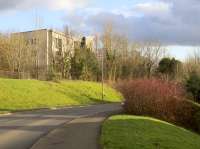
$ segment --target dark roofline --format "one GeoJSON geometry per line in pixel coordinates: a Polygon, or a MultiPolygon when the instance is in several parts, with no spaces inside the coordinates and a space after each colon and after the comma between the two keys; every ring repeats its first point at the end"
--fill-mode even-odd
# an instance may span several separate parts
{"type": "Polygon", "coordinates": [[[38,29],[29,31],[17,32],[11,33],[14,34],[27,33],[35,32],[39,31],[43,31],[44,30],[56,33],[61,35],[65,35],[65,33],[58,31],[57,31],[53,29],[49,29],[45,28],[47,29],[38,29]]]}
{"type": "Polygon", "coordinates": [[[47,31],[54,32],[54,33],[62,35],[72,39],[74,39],[70,36],[66,36],[65,33],[61,32],[62,31],[57,31],[53,29],[49,29],[45,28],[47,29],[38,29],[29,31],[17,32],[11,33],[14,34],[18,34],[23,33],[21,34],[26,33],[30,33],[40,31],[46,30],[47,31]]]}
{"type": "Polygon", "coordinates": [[[36,31],[49,30],[47,29],[34,29],[36,30],[33,30],[29,31],[31,30],[27,31],[17,32],[15,32],[12,34],[24,33],[36,32],[36,31]]]}

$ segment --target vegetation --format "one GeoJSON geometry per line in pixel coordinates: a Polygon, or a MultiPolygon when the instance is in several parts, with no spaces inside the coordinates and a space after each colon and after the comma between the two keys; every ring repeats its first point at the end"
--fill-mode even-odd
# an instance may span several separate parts
{"type": "MultiPolygon", "coordinates": [[[[32,75],[36,78],[38,78],[39,69],[38,66],[38,52],[36,47],[31,46],[31,44],[28,44],[30,41],[19,35],[10,36],[6,35],[4,36],[0,36],[0,70],[4,70],[8,71],[12,74],[14,74],[12,78],[25,78],[26,73],[30,73],[30,75],[32,75]]],[[[38,45],[39,47],[41,43],[38,43],[38,45]]],[[[33,41],[31,42],[36,43],[36,41],[33,41]]]]}
{"type": "Polygon", "coordinates": [[[97,83],[90,82],[76,81],[62,81],[58,83],[50,82],[45,82],[34,80],[20,80],[4,79],[0,79],[0,111],[14,111],[31,109],[44,108],[54,107],[59,106],[80,105],[84,105],[97,103],[108,102],[120,102],[121,97],[120,94],[113,89],[107,86],[105,88],[105,101],[101,101],[101,85],[97,83]]]}
{"type": "MultiPolygon", "coordinates": [[[[122,97],[118,92],[108,86],[105,87],[105,101],[101,101],[101,86],[99,83],[78,81],[57,81],[62,79],[92,81],[101,81],[101,73],[102,57],[104,64],[104,80],[111,82],[119,81],[115,87],[121,92],[125,99],[124,109],[127,114],[137,115],[139,116],[115,116],[106,121],[103,127],[102,142],[105,149],[155,149],[196,149],[200,148],[200,137],[193,133],[184,129],[168,123],[169,122],[191,130],[200,133],[200,105],[194,102],[200,102],[200,51],[195,51],[193,55],[188,58],[186,62],[180,62],[174,58],[166,57],[165,53],[166,49],[159,42],[137,42],[129,41],[127,37],[114,30],[112,24],[106,24],[104,29],[100,37],[96,37],[94,43],[88,44],[87,38],[83,37],[81,41],[75,41],[71,40],[67,41],[68,45],[63,50],[62,39],[55,39],[52,44],[57,47],[57,51],[48,51],[49,66],[42,66],[39,61],[42,56],[40,51],[42,44],[40,35],[31,39],[26,39],[20,35],[16,34],[12,36],[0,34],[0,73],[3,72],[0,76],[22,79],[24,78],[45,79],[49,80],[49,82],[33,80],[22,80],[0,79],[0,112],[24,110],[65,106],[72,105],[83,105],[107,102],[120,102],[122,97]],[[160,119],[160,120],[147,117],[138,117],[140,116],[148,116],[160,119]],[[192,94],[192,100],[188,100],[189,94],[192,94]],[[96,48],[92,50],[92,45],[96,48]],[[159,121],[163,120],[168,122],[159,121]]],[[[71,33],[66,32],[67,36],[71,37],[71,33]]]]}
{"type": "Polygon", "coordinates": [[[193,97],[194,97],[195,101],[200,102],[200,74],[199,76],[196,72],[192,72],[189,77],[186,83],[186,87],[188,92],[192,93],[193,97]]]}
{"type": "Polygon", "coordinates": [[[112,24],[107,24],[105,27],[102,38],[103,47],[105,56],[105,75],[107,80],[111,81],[115,81],[119,79],[126,79],[142,77],[148,77],[150,78],[154,73],[156,69],[159,60],[164,56],[165,50],[164,46],[163,48],[160,43],[153,42],[139,43],[135,43],[131,42],[124,36],[116,33],[113,29],[112,24]]]}
{"type": "MultiPolygon", "coordinates": [[[[105,80],[111,81],[115,81],[119,79],[123,79],[139,77],[151,77],[156,69],[159,60],[163,57],[165,49],[158,43],[143,43],[139,44],[130,42],[127,37],[115,32],[112,27],[112,25],[107,25],[104,30],[101,37],[100,37],[94,41],[94,47],[98,49],[93,49],[87,44],[87,38],[83,37],[81,41],[77,41],[76,46],[71,46],[64,50],[62,48],[55,52],[49,53],[49,59],[50,59],[48,72],[44,72],[44,68],[48,66],[41,66],[39,62],[40,54],[38,49],[42,46],[40,40],[42,39],[38,34],[37,38],[29,40],[19,35],[11,36],[4,36],[0,35],[0,70],[8,71],[12,74],[16,74],[14,78],[26,78],[43,79],[46,77],[47,80],[64,79],[80,79],[90,81],[100,81],[99,72],[101,64],[101,55],[104,55],[104,66],[105,70],[104,73],[105,80]]],[[[57,42],[58,46],[60,47],[61,42],[57,42]]]]}
{"type": "Polygon", "coordinates": [[[177,78],[175,77],[180,75],[181,74],[177,74],[181,72],[182,67],[182,63],[174,58],[170,59],[171,58],[163,58],[159,63],[159,65],[157,71],[162,74],[166,76],[166,80],[167,79],[173,80],[177,78]]]}
{"type": "Polygon", "coordinates": [[[102,135],[101,142],[104,149],[160,149],[196,149],[200,148],[200,136],[196,134],[177,126],[155,119],[147,117],[121,115],[119,116],[115,116],[110,118],[104,123],[102,131],[102,135]]]}
{"type": "Polygon", "coordinates": [[[200,124],[196,119],[195,115],[200,112],[200,106],[191,102],[187,100],[185,95],[186,93],[182,87],[182,86],[173,82],[166,81],[155,79],[137,79],[130,81],[123,81],[118,84],[117,87],[121,92],[124,96],[125,100],[125,104],[124,106],[125,110],[128,114],[149,116],[154,117],[166,121],[197,131],[200,124]]]}
{"type": "Polygon", "coordinates": [[[95,55],[90,49],[84,48],[80,48],[82,49],[75,49],[75,53],[73,57],[71,59],[71,73],[72,79],[90,80],[97,80],[100,70],[97,59],[95,56],[95,55]]]}
{"type": "Polygon", "coordinates": [[[184,75],[187,77],[189,77],[190,74],[194,72],[198,73],[199,75],[200,73],[200,49],[196,50],[195,50],[193,54],[189,56],[184,64],[184,71],[185,69],[184,75]]]}
{"type": "MultiPolygon", "coordinates": [[[[189,57],[187,61],[183,63],[173,58],[173,59],[166,57],[166,50],[161,43],[155,42],[135,42],[131,41],[125,36],[115,31],[113,27],[114,25],[107,23],[101,35],[101,36],[94,39],[93,46],[97,49],[90,49],[93,48],[86,44],[88,39],[84,37],[74,45],[69,42],[69,46],[64,51],[61,47],[60,51],[50,53],[49,58],[50,59],[48,72],[44,72],[45,66],[40,66],[38,62],[39,54],[38,49],[41,45],[40,40],[41,38],[38,34],[37,38],[29,40],[19,35],[12,36],[0,35],[0,70],[8,71],[15,76],[5,74],[13,78],[24,78],[45,79],[42,77],[40,78],[40,75],[47,75],[47,80],[64,79],[80,79],[90,81],[100,81],[100,75],[101,57],[104,53],[104,79],[111,82],[123,79],[148,78],[160,76],[160,73],[165,76],[164,79],[177,80],[181,82],[188,77],[191,72],[195,70],[200,74],[200,56],[199,52],[195,52],[193,56],[189,57]]],[[[61,42],[57,43],[61,45],[61,42]]]]}

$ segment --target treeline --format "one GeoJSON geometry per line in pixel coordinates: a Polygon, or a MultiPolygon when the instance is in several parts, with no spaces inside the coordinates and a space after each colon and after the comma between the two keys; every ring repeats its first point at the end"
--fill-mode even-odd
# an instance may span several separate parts
{"type": "MultiPolygon", "coordinates": [[[[102,63],[102,56],[103,58],[104,79],[113,82],[120,80],[138,78],[147,78],[158,77],[162,79],[181,81],[195,73],[200,74],[200,55],[197,51],[194,55],[189,57],[185,63],[181,62],[173,58],[169,58],[166,54],[167,52],[166,48],[157,42],[152,42],[140,43],[129,41],[126,36],[116,33],[113,29],[111,25],[107,25],[99,38],[96,39],[95,45],[96,49],[89,49],[86,45],[87,39],[83,37],[78,48],[74,49],[73,54],[69,51],[64,52],[58,51],[56,55],[52,55],[51,61],[47,75],[48,75],[47,80],[58,79],[65,79],[101,81],[102,63]]],[[[0,70],[3,70],[18,73],[29,73],[32,78],[38,79],[40,74],[45,69],[38,65],[38,59],[39,55],[38,48],[28,45],[25,39],[21,38],[17,40],[14,40],[8,36],[0,35],[0,70]]]]}
{"type": "Polygon", "coordinates": [[[125,94],[126,101],[125,106],[130,110],[136,110],[134,114],[141,110],[141,104],[145,111],[141,114],[146,114],[154,112],[155,117],[163,114],[164,120],[186,124],[189,128],[193,128],[196,125],[187,125],[191,121],[196,120],[193,116],[195,112],[192,102],[186,102],[189,100],[187,99],[200,103],[200,51],[198,49],[183,62],[167,55],[167,49],[157,42],[135,43],[131,42],[124,36],[114,32],[111,26],[107,26],[104,31],[100,39],[103,46],[99,49],[100,57],[95,57],[90,50],[83,50],[85,49],[75,51],[75,59],[72,60],[79,63],[73,63],[72,68],[75,68],[75,74],[83,74],[72,79],[96,80],[101,81],[101,69],[102,55],[103,53],[104,71],[104,79],[110,82],[115,82],[115,84],[123,84],[120,91],[125,94]],[[189,111],[192,115],[187,115],[189,111]],[[76,73],[80,71],[83,73],[76,73]],[[168,118],[165,116],[169,114],[168,118]],[[78,57],[83,57],[77,59],[78,57]]]}
{"type": "Polygon", "coordinates": [[[119,80],[139,78],[150,78],[155,77],[167,80],[173,80],[182,81],[187,79],[192,73],[197,72],[197,74],[200,74],[200,53],[196,52],[191,56],[184,62],[182,62],[174,58],[167,56],[167,49],[158,42],[154,42],[138,43],[129,41],[127,37],[123,35],[117,33],[113,30],[112,26],[106,26],[102,35],[99,39],[99,42],[102,43],[102,47],[97,49],[97,53],[96,57],[95,54],[89,50],[88,51],[80,48],[75,51],[75,58],[72,58],[73,62],[72,64],[73,79],[79,79],[92,80],[101,78],[102,60],[102,54],[104,59],[104,79],[113,82],[119,80]],[[80,70],[81,71],[88,75],[80,75],[78,76],[74,74],[81,74],[80,70]],[[74,64],[74,60],[79,63],[74,64]]]}
{"type": "MultiPolygon", "coordinates": [[[[118,34],[114,33],[110,27],[107,27],[102,35],[96,42],[96,44],[101,44],[101,46],[97,45],[95,50],[89,49],[86,45],[86,38],[83,38],[78,48],[74,49],[73,55],[71,51],[59,51],[54,54],[53,53],[49,55],[50,59],[50,64],[47,75],[47,80],[58,79],[75,79],[101,81],[102,58],[103,56],[104,66],[104,80],[115,81],[119,79],[124,79],[138,77],[149,77],[152,75],[160,57],[164,56],[164,48],[161,47],[160,44],[155,44],[149,43],[144,45],[140,44],[134,44],[130,43],[126,37],[118,34]]],[[[39,42],[33,46],[34,45],[27,44],[27,40],[22,37],[17,38],[13,38],[10,36],[0,35],[0,70],[8,71],[12,73],[25,74],[30,74],[31,78],[39,79],[41,72],[44,72],[46,65],[42,66],[39,64],[41,52],[40,50],[42,50],[39,42]]]]}
{"type": "Polygon", "coordinates": [[[116,81],[120,79],[127,79],[143,77],[150,77],[154,76],[160,59],[165,56],[166,48],[162,47],[160,43],[154,43],[150,42],[146,43],[134,43],[129,41],[127,37],[116,33],[113,31],[112,26],[106,26],[102,36],[97,39],[96,44],[96,50],[92,51],[86,47],[84,43],[86,39],[83,38],[81,43],[80,49],[75,49],[75,53],[70,62],[71,64],[71,75],[72,79],[81,79],[86,80],[101,81],[102,63],[103,60],[103,65],[104,79],[108,81],[112,82],[116,81]]]}
{"type": "Polygon", "coordinates": [[[34,78],[37,78],[38,72],[37,66],[38,61],[37,54],[37,50],[26,43],[26,40],[23,38],[11,38],[11,36],[7,35],[0,35],[0,70],[9,72],[15,74],[25,74],[28,72],[30,72],[35,75],[34,78]]]}
{"type": "Polygon", "coordinates": [[[100,81],[101,79],[101,69],[102,55],[103,53],[104,71],[104,79],[110,82],[115,82],[119,80],[132,80],[138,78],[148,78],[146,79],[155,78],[167,81],[172,81],[179,84],[188,91],[188,98],[200,102],[200,53],[198,49],[183,62],[180,61],[172,57],[167,56],[167,52],[166,48],[159,43],[154,42],[138,43],[134,43],[129,41],[125,36],[116,33],[111,29],[113,28],[109,26],[104,29],[101,39],[103,46],[100,50],[100,57],[95,57],[90,50],[79,50],[75,51],[75,56],[73,59],[72,68],[77,68],[73,70],[73,79],[95,80],[100,81]],[[79,77],[74,74],[85,74],[83,75],[79,75],[79,77]],[[78,57],[83,57],[77,59],[78,57]]]}

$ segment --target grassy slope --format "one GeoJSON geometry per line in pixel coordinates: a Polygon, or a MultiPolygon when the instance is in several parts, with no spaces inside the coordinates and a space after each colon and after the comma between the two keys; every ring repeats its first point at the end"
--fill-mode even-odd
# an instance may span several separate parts
{"type": "Polygon", "coordinates": [[[102,137],[101,141],[105,149],[200,149],[200,136],[196,134],[184,129],[156,119],[145,117],[133,116],[129,116],[123,115],[125,116],[115,116],[106,121],[103,127],[102,137]]]}
{"type": "MultiPolygon", "coordinates": [[[[49,82],[33,80],[20,80],[4,79],[0,79],[0,111],[10,111],[23,110],[39,108],[60,106],[75,105],[83,105],[96,103],[101,101],[101,85],[97,83],[90,82],[76,81],[65,81],[58,83],[49,82]]],[[[120,101],[120,95],[114,90],[107,86],[105,89],[105,96],[106,102],[116,102],[120,101]]]]}

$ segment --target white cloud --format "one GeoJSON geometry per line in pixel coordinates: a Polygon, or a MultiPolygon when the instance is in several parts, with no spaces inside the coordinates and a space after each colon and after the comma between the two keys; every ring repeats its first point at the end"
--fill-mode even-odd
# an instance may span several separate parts
{"type": "Polygon", "coordinates": [[[42,7],[43,8],[47,8],[53,10],[62,10],[73,11],[73,10],[85,7],[88,3],[89,5],[90,0],[18,0],[6,1],[2,1],[0,0],[0,10],[16,10],[27,9],[38,8],[42,7]]]}
{"type": "Polygon", "coordinates": [[[89,3],[89,0],[55,0],[57,1],[53,0],[44,0],[48,3],[48,7],[51,9],[56,10],[67,10],[72,11],[76,9],[83,8],[89,3]]]}
{"type": "Polygon", "coordinates": [[[171,9],[173,5],[172,3],[168,2],[158,1],[158,0],[156,1],[144,2],[140,2],[136,4],[133,4],[133,6],[123,6],[120,8],[114,9],[107,11],[103,11],[106,12],[110,12],[117,15],[122,15],[127,18],[128,17],[136,17],[149,16],[164,17],[170,17],[171,15],[171,9]]]}
{"type": "Polygon", "coordinates": [[[164,2],[158,1],[154,1],[156,2],[152,2],[140,3],[134,6],[134,10],[139,12],[143,14],[144,15],[152,16],[163,15],[169,14],[172,6],[172,5],[173,4],[164,2]]]}
{"type": "Polygon", "coordinates": [[[133,3],[133,5],[127,5],[117,8],[113,8],[108,10],[102,9],[91,8],[87,10],[83,9],[78,13],[78,19],[75,14],[70,17],[70,15],[65,18],[66,21],[69,21],[72,27],[76,26],[76,29],[80,29],[90,31],[91,34],[93,30],[96,31],[101,31],[106,22],[112,22],[114,29],[118,31],[127,35],[131,40],[138,41],[159,41],[166,45],[200,46],[200,28],[199,30],[200,23],[200,0],[144,0],[141,2],[140,0],[137,4],[133,3]],[[83,23],[85,25],[79,25],[83,23]]]}
{"type": "Polygon", "coordinates": [[[113,14],[119,15],[123,15],[125,17],[130,17],[134,16],[137,17],[142,15],[136,11],[134,11],[128,7],[124,7],[120,9],[115,9],[111,11],[113,14]]]}
{"type": "MultiPolygon", "coordinates": [[[[67,12],[72,11],[72,13],[63,14],[63,23],[68,25],[77,30],[96,31],[100,31],[106,22],[110,21],[114,23],[117,31],[124,32],[130,37],[128,38],[138,41],[147,41],[151,40],[155,41],[159,41],[167,45],[196,45],[200,45],[200,0],[143,0],[136,3],[131,4],[117,7],[117,8],[112,7],[109,9],[103,6],[94,5],[93,0],[0,0],[0,10],[12,10],[16,9],[19,10],[42,7],[43,8],[47,8],[53,10],[66,10],[67,12]]],[[[106,4],[109,5],[109,2],[106,4]]]]}

